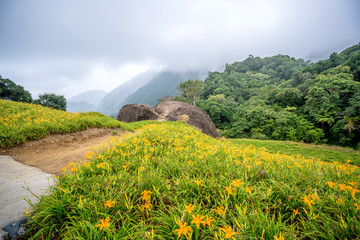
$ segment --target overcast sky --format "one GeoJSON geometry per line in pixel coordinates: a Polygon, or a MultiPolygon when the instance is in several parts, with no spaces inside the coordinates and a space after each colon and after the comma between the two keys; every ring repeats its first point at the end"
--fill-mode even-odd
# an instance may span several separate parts
{"type": "Polygon", "coordinates": [[[146,70],[175,69],[190,69],[203,68],[210,71],[218,69],[228,63],[244,60],[249,54],[262,57],[283,54],[314,61],[327,58],[332,52],[339,52],[348,47],[360,42],[360,1],[356,0],[126,0],[0,0],[0,75],[22,85],[36,97],[39,93],[50,92],[65,95],[67,98],[82,92],[95,89],[110,91],[125,81],[146,70]]]}

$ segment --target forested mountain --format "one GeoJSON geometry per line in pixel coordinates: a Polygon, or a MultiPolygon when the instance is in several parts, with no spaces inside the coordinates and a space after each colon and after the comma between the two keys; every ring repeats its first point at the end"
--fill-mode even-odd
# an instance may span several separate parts
{"type": "Polygon", "coordinates": [[[228,137],[248,137],[253,138],[287,140],[333,144],[346,146],[359,147],[360,133],[360,84],[359,80],[360,66],[360,43],[347,49],[339,54],[333,53],[328,59],[314,63],[301,59],[297,59],[284,55],[279,55],[264,58],[249,56],[246,60],[226,65],[224,72],[210,72],[205,80],[205,88],[197,105],[208,113],[218,128],[222,130],[223,134],[228,137]]]}
{"type": "Polygon", "coordinates": [[[130,95],[137,91],[140,88],[149,82],[156,74],[156,72],[146,72],[140,74],[132,79],[122,84],[113,90],[104,97],[101,101],[97,107],[97,111],[107,115],[116,117],[119,111],[124,104],[124,100],[130,95]]]}
{"type": "Polygon", "coordinates": [[[354,79],[359,82],[360,80],[360,44],[347,48],[339,54],[335,53],[335,52],[331,54],[329,58],[325,60],[319,61],[315,64],[313,64],[307,67],[302,71],[304,72],[308,72],[314,75],[315,74],[319,74],[329,69],[340,65],[349,66],[351,71],[354,76],[354,79]]]}
{"type": "Polygon", "coordinates": [[[123,105],[134,103],[145,104],[149,105],[154,106],[158,103],[158,100],[168,95],[176,95],[177,91],[176,86],[182,82],[187,80],[191,78],[200,78],[205,74],[200,71],[183,71],[185,72],[177,71],[162,71],[153,77],[153,79],[134,93],[130,95],[123,101],[123,105]]]}

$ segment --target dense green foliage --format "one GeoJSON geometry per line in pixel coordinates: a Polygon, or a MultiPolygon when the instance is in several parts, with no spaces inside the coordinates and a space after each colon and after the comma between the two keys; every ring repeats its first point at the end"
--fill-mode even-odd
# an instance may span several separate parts
{"type": "Polygon", "coordinates": [[[49,107],[54,109],[66,111],[67,104],[66,99],[65,97],[61,95],[57,95],[52,93],[43,93],[45,94],[40,94],[38,99],[34,100],[34,104],[37,104],[45,107],[49,107]]]}
{"type": "Polygon", "coordinates": [[[360,44],[345,50],[339,54],[335,53],[331,54],[330,58],[313,64],[302,59],[297,59],[282,55],[262,58],[250,56],[244,61],[226,65],[224,72],[210,72],[205,80],[205,87],[197,106],[207,112],[217,127],[221,130],[223,135],[227,137],[302,141],[308,143],[324,143],[344,146],[359,147],[360,137],[360,84],[359,80],[360,66],[360,44]]]}
{"type": "Polygon", "coordinates": [[[3,78],[0,74],[0,98],[3,99],[7,100],[25,102],[30,103],[33,101],[30,93],[27,91],[21,86],[16,84],[12,81],[9,79],[3,78]]]}

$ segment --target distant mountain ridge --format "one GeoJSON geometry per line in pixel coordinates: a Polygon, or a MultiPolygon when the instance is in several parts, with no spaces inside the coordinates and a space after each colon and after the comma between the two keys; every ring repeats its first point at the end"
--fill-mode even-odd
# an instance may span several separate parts
{"type": "Polygon", "coordinates": [[[97,111],[110,116],[116,117],[119,111],[124,105],[133,103],[144,104],[154,106],[158,103],[158,100],[168,95],[177,95],[177,90],[176,88],[180,83],[189,79],[204,78],[206,77],[206,73],[202,71],[172,71],[168,70],[166,71],[162,71],[158,73],[150,72],[141,74],[134,78],[122,84],[104,97],[97,108],[97,111]]]}
{"type": "Polygon", "coordinates": [[[97,107],[97,111],[110,116],[116,116],[120,109],[123,105],[123,101],[131,94],[135,92],[140,88],[149,82],[158,72],[146,72],[138,75],[132,79],[127,81],[123,83],[113,90],[106,95],[101,101],[97,107]]]}
{"type": "Polygon", "coordinates": [[[80,101],[82,102],[67,102],[67,111],[70,112],[89,112],[94,111],[96,110],[96,106],[84,101],[80,101]]]}
{"type": "Polygon", "coordinates": [[[102,90],[90,90],[92,91],[87,91],[79,94],[68,99],[67,102],[67,111],[72,112],[84,112],[95,111],[97,106],[101,100],[101,99],[108,93],[102,90]]]}
{"type": "Polygon", "coordinates": [[[155,106],[158,102],[158,100],[168,95],[177,95],[178,92],[176,88],[180,83],[190,79],[205,78],[205,73],[201,71],[191,70],[189,71],[163,71],[159,73],[148,83],[139,89],[134,93],[130,95],[123,101],[123,105],[135,103],[140,104],[146,104],[151,106],[155,106]]]}
{"type": "Polygon", "coordinates": [[[148,72],[142,73],[130,80],[126,81],[110,92],[106,94],[106,91],[97,90],[85,92],[77,95],[69,99],[67,103],[67,110],[73,112],[96,111],[111,116],[116,117],[119,111],[124,105],[133,103],[144,104],[154,106],[158,103],[158,100],[170,95],[177,95],[178,93],[176,87],[182,82],[192,79],[203,79],[207,76],[207,72],[198,70],[180,71],[165,70],[167,71],[155,72],[148,72]]]}
{"type": "Polygon", "coordinates": [[[68,99],[68,102],[86,102],[93,105],[98,105],[103,98],[107,93],[106,91],[100,90],[90,90],[92,91],[87,91],[79,94],[68,99]]]}

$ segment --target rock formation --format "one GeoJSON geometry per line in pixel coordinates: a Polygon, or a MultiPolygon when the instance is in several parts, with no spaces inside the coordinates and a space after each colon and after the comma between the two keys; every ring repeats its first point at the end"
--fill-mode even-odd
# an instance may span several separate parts
{"type": "Polygon", "coordinates": [[[215,126],[208,115],[200,109],[192,105],[183,102],[173,101],[164,101],[152,108],[150,106],[139,104],[130,104],[123,107],[120,111],[118,117],[119,121],[127,122],[131,122],[145,120],[173,121],[183,120],[185,114],[189,119],[185,118],[188,124],[192,125],[202,132],[213,137],[220,137],[220,135],[217,131],[215,126]]]}
{"type": "Polygon", "coordinates": [[[123,106],[119,112],[117,119],[120,121],[125,122],[132,122],[146,120],[154,120],[158,119],[158,115],[153,109],[153,108],[147,105],[141,104],[128,104],[124,106],[123,106]]]}

